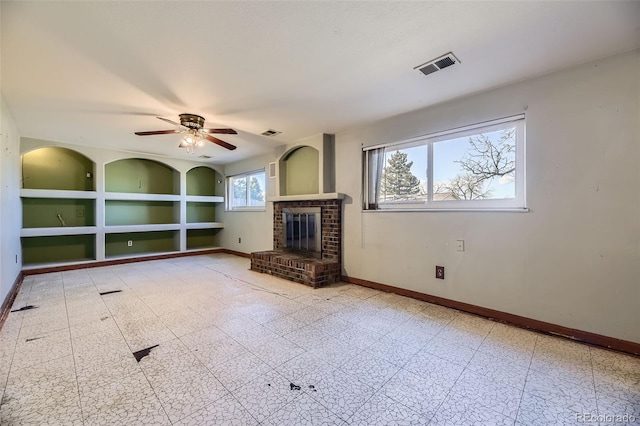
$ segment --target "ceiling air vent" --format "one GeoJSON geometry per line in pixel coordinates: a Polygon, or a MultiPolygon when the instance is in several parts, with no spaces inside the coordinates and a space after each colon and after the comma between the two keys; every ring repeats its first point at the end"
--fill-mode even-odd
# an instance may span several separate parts
{"type": "Polygon", "coordinates": [[[425,63],[414,68],[419,71],[424,75],[428,75],[435,72],[461,62],[453,55],[452,51],[442,56],[434,59],[425,63]]]}
{"type": "Polygon", "coordinates": [[[272,137],[281,134],[282,132],[276,130],[270,129],[260,133],[263,135],[268,137],[272,137]]]}
{"type": "Polygon", "coordinates": [[[212,156],[205,155],[201,155],[197,158],[206,159],[210,159],[211,157],[212,156]]]}

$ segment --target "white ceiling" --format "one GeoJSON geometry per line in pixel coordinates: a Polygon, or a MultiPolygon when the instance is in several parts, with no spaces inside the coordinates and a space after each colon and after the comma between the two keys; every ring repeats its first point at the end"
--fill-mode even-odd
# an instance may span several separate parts
{"type": "Polygon", "coordinates": [[[199,154],[212,155],[211,162],[226,163],[255,155],[282,144],[324,132],[334,133],[379,119],[631,49],[640,47],[640,2],[215,2],[211,1],[73,2],[13,2],[1,1],[1,89],[22,136],[78,144],[130,150],[196,160],[199,154]],[[154,116],[176,119],[183,112],[204,115],[207,127],[233,127],[239,134],[219,137],[239,147],[231,152],[210,143],[192,157],[178,147],[179,135],[136,137],[134,131],[172,129],[154,116]],[[462,63],[426,77],[412,68],[452,50],[462,63]],[[259,133],[270,128],[284,132],[275,138],[262,137],[259,133]]]}

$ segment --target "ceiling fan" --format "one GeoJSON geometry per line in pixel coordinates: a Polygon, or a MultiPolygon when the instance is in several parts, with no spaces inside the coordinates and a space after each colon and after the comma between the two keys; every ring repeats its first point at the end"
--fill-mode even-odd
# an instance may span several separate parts
{"type": "Polygon", "coordinates": [[[175,130],[166,130],[135,132],[136,135],[142,136],[168,134],[185,134],[178,147],[186,148],[189,153],[193,153],[194,146],[202,146],[205,140],[209,141],[230,150],[235,150],[236,146],[210,135],[211,133],[216,134],[238,134],[235,130],[228,128],[221,128],[215,129],[203,128],[205,119],[199,115],[183,113],[179,115],[180,123],[161,117],[155,117],[161,120],[177,126],[175,130]]]}

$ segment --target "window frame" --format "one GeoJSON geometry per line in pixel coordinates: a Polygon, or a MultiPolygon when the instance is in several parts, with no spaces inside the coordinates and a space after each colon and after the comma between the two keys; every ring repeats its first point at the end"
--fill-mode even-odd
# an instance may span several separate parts
{"type": "Polygon", "coordinates": [[[255,170],[231,175],[226,177],[226,191],[225,189],[226,197],[226,211],[232,212],[235,211],[266,211],[267,176],[265,168],[255,170]],[[264,196],[264,200],[261,206],[236,206],[232,203],[234,199],[233,194],[233,180],[237,180],[242,178],[246,179],[246,201],[249,205],[250,195],[250,177],[262,174],[264,178],[264,186],[263,190],[264,196]]]}
{"type": "Polygon", "coordinates": [[[526,141],[525,114],[516,115],[460,127],[394,142],[363,147],[363,197],[362,212],[417,211],[504,211],[527,212],[526,197],[526,176],[525,163],[526,141]],[[434,145],[440,142],[507,128],[516,127],[515,166],[515,197],[511,199],[489,199],[438,201],[433,201],[434,145]],[[383,148],[388,151],[402,149],[406,149],[418,146],[427,146],[427,199],[390,202],[371,203],[369,197],[372,192],[370,191],[369,160],[368,151],[383,148]]]}

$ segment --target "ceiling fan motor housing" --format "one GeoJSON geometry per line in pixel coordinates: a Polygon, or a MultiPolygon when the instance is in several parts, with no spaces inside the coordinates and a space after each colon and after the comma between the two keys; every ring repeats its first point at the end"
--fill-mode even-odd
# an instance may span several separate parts
{"type": "Polygon", "coordinates": [[[199,115],[189,114],[179,114],[181,126],[182,125],[189,128],[198,130],[202,128],[204,124],[205,119],[199,115]]]}

